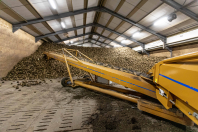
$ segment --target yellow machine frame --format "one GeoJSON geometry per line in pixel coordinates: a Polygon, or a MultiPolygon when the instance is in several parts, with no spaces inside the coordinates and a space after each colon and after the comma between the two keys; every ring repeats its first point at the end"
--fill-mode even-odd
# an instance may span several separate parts
{"type": "Polygon", "coordinates": [[[80,60],[77,57],[81,55],[90,60],[90,61],[94,61],[88,57],[77,50],[69,49],[61,49],[63,54],[59,54],[51,52],[46,52],[43,54],[47,55],[48,59],[53,58],[57,60],[61,61],[65,63],[69,74],[71,83],[74,88],[77,84],[78,85],[94,90],[117,97],[126,100],[133,102],[138,104],[138,109],[158,116],[181,124],[186,125],[192,126],[194,123],[198,124],[198,106],[196,102],[198,98],[198,88],[198,84],[195,76],[198,75],[198,52],[165,60],[158,63],[148,72],[153,77],[153,81],[145,78],[128,73],[109,68],[91,63],[80,60]],[[69,65],[70,65],[88,72],[92,80],[93,81],[81,80],[73,80],[70,72],[69,65]],[[122,85],[135,91],[121,89],[117,88],[94,82],[91,74],[93,74],[122,85]],[[141,98],[141,95],[146,95],[154,99],[158,99],[161,103],[166,109],[165,109],[160,105],[141,98]],[[173,105],[180,109],[175,112],[169,111],[168,109],[172,108],[172,104],[173,105]],[[131,93],[136,96],[133,97],[126,95],[126,93],[131,93]],[[67,57],[66,53],[67,54],[71,57],[67,57]],[[110,88],[112,90],[106,90],[110,88]],[[73,54],[70,52],[74,52],[73,54]]]}
{"type": "Polygon", "coordinates": [[[197,124],[198,118],[198,85],[197,78],[196,78],[198,74],[198,52],[188,54],[168,59],[162,61],[156,64],[149,72],[153,77],[153,82],[155,82],[158,89],[156,89],[156,93],[157,98],[164,106],[166,109],[172,108],[172,104],[173,104],[177,107],[186,115],[197,124]]]}

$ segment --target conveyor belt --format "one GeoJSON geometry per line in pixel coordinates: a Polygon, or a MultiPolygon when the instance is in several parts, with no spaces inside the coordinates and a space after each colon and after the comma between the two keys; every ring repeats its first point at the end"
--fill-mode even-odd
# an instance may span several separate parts
{"type": "MultiPolygon", "coordinates": [[[[198,116],[197,93],[197,77],[198,69],[197,71],[198,65],[198,52],[193,53],[164,60],[160,62],[153,66],[153,67],[149,72],[153,77],[153,82],[142,78],[140,76],[136,76],[132,74],[105,67],[87,62],[79,60],[68,51],[63,49],[61,50],[66,52],[74,58],[64,56],[59,54],[46,52],[45,54],[50,58],[53,58],[62,62],[66,62],[70,65],[88,72],[119,84],[132,89],[145,95],[158,99],[165,108],[168,109],[172,108],[172,105],[174,105],[178,108],[195,123],[198,124],[198,116]]],[[[143,103],[143,107],[140,107],[139,109],[147,112],[179,123],[177,119],[170,117],[169,119],[167,114],[164,115],[160,112],[158,115],[156,112],[157,108],[152,105],[145,106],[147,105],[143,103]],[[149,106],[149,110],[148,107],[149,106]]],[[[76,52],[76,56],[79,51],[68,49],[68,50],[76,52]]],[[[134,102],[139,102],[138,105],[142,103],[136,100],[134,102]]],[[[87,87],[91,87],[93,86],[87,86],[87,84],[83,83],[87,87]]],[[[188,119],[183,119],[187,122],[188,122],[188,119]]],[[[71,79],[72,81],[71,75],[69,73],[71,79]]],[[[83,54],[85,57],[89,58],[83,54]]],[[[99,89],[97,88],[93,87],[95,89],[99,89]]],[[[181,122],[180,122],[182,124],[186,124],[181,122]]]]}
{"type": "MultiPolygon", "coordinates": [[[[67,58],[68,64],[75,67],[83,70],[96,75],[114,82],[142,93],[151,97],[156,98],[156,87],[149,83],[145,81],[145,80],[138,76],[132,75],[134,74],[127,73],[113,69],[101,66],[87,62],[83,61],[78,61],[72,58],[68,57],[67,58]]],[[[56,53],[45,52],[44,55],[45,53],[48,57],[53,58],[62,62],[65,62],[63,55],[55,54],[56,53]]]]}

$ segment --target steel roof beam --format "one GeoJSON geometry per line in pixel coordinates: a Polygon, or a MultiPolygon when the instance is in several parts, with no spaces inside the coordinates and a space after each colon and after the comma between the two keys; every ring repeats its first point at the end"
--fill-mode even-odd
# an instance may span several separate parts
{"type": "Polygon", "coordinates": [[[145,44],[136,40],[131,37],[129,37],[116,31],[106,27],[100,24],[96,24],[93,26],[97,26],[107,30],[113,33],[125,38],[134,42],[141,46],[143,50],[143,52],[149,55],[149,54],[145,49],[145,44]]]}
{"type": "MultiPolygon", "coordinates": [[[[113,46],[108,44],[109,43],[106,43],[99,41],[96,40],[91,38],[92,39],[88,38],[91,40],[93,40],[99,42],[108,46],[114,47],[113,46]]],[[[99,46],[100,46],[100,45],[99,44],[99,46]]]]}
{"type": "MultiPolygon", "coordinates": [[[[74,42],[74,43],[84,42],[85,40],[92,40],[96,41],[93,39],[88,38],[78,41],[74,42]]],[[[103,43],[106,45],[109,45],[105,43],[103,43]]],[[[73,43],[72,46],[75,46],[73,43]]],[[[96,44],[97,45],[101,47],[100,45],[96,44]]],[[[75,45],[79,45],[81,44],[77,44],[75,45]]],[[[90,43],[94,44],[91,42],[90,42],[90,43]]],[[[85,43],[81,43],[83,44],[85,43]]],[[[88,42],[89,42],[90,41],[88,41],[88,42]]]]}
{"type": "Polygon", "coordinates": [[[55,32],[56,33],[50,33],[45,35],[34,37],[36,38],[36,42],[41,39],[47,37],[52,36],[63,33],[67,33],[67,32],[79,29],[86,27],[92,26],[104,28],[104,29],[109,31],[113,33],[123,37],[137,43],[138,43],[142,48],[144,44],[132,38],[118,32],[104,26],[100,24],[96,24],[92,23],[91,24],[87,24],[87,25],[80,26],[73,28],[71,28],[55,32]]]}
{"type": "Polygon", "coordinates": [[[179,11],[191,18],[198,22],[197,14],[196,14],[183,6],[173,0],[160,0],[163,2],[174,8],[179,11]]]}
{"type": "MultiPolygon", "coordinates": [[[[73,43],[85,42],[83,41],[88,40],[90,40],[88,38],[86,39],[80,40],[73,43]]],[[[72,44],[70,45],[74,46],[76,45],[72,44]]],[[[78,45],[78,44],[77,43],[77,45],[78,45]]]]}
{"type": "Polygon", "coordinates": [[[96,24],[92,23],[91,24],[87,24],[87,25],[80,26],[73,28],[71,28],[55,32],[56,33],[50,33],[45,35],[34,37],[36,38],[36,42],[41,39],[46,37],[53,36],[59,34],[64,33],[75,30],[80,29],[82,28],[91,26],[100,27],[113,33],[123,37],[127,39],[137,43],[138,44],[143,48],[143,52],[147,53],[145,54],[150,54],[145,50],[144,46],[145,44],[138,41],[132,38],[118,32],[104,26],[100,24],[96,24]]]}
{"type": "MultiPolygon", "coordinates": [[[[79,35],[72,37],[61,40],[57,41],[54,42],[57,43],[68,40],[80,37],[87,35],[93,35],[95,34],[90,32],[88,33],[87,33],[79,35]]],[[[100,42],[106,45],[113,47],[113,46],[106,43],[104,43],[100,41],[97,42],[100,42]]],[[[95,39],[90,39],[90,40],[94,40],[95,39]]],[[[97,40],[95,40],[95,41],[96,41],[97,40]]]]}
{"type": "Polygon", "coordinates": [[[102,47],[102,46],[95,43],[90,42],[92,43],[92,47],[93,45],[97,45],[101,47],[102,47]]]}
{"type": "Polygon", "coordinates": [[[55,41],[53,42],[57,43],[65,41],[72,39],[73,39],[84,36],[92,34],[90,31],[89,33],[87,33],[75,36],[67,38],[61,40],[55,41]]]}
{"type": "Polygon", "coordinates": [[[123,44],[119,42],[113,40],[107,37],[97,33],[93,33],[92,35],[96,35],[103,38],[111,41],[118,44],[119,45],[123,46],[124,47],[130,47],[131,49],[131,47],[123,44]]]}
{"type": "Polygon", "coordinates": [[[27,22],[16,24],[13,25],[13,32],[17,31],[19,29],[23,26],[24,26],[37,23],[48,21],[61,18],[72,16],[85,13],[93,11],[99,11],[100,8],[98,7],[93,7],[86,9],[87,10],[83,9],[71,12],[64,13],[57,15],[50,16],[39,19],[33,20],[31,20],[27,22]]]}
{"type": "MultiPolygon", "coordinates": [[[[85,40],[90,40],[90,38],[86,38],[88,39],[84,39],[79,41],[73,42],[75,43],[81,43],[75,45],[70,45],[72,46],[83,45],[83,44],[88,42],[84,42],[85,40]],[[79,42],[83,42],[84,43],[82,43],[79,42]]],[[[99,46],[102,47],[100,45],[96,44],[94,44],[99,46]]],[[[93,44],[94,43],[90,42],[89,43],[93,44]]],[[[93,40],[92,38],[91,40],[93,40]]]]}
{"type": "MultiPolygon", "coordinates": [[[[60,42],[65,41],[76,38],[81,37],[87,35],[96,35],[109,40],[118,44],[124,47],[129,47],[129,46],[121,44],[121,43],[113,40],[104,36],[97,33],[94,33],[91,32],[87,33],[75,36],[68,38],[63,39],[61,40],[55,41],[55,43],[59,43],[60,42]]],[[[109,46],[110,46],[110,45],[109,44],[109,46]]],[[[130,48],[131,48],[131,47],[130,46],[130,48]]]]}
{"type": "Polygon", "coordinates": [[[94,26],[100,27],[113,33],[123,37],[137,43],[138,43],[142,48],[144,44],[132,38],[120,33],[116,31],[106,27],[100,24],[95,24],[94,26]]]}
{"type": "Polygon", "coordinates": [[[142,29],[143,30],[144,30],[158,37],[164,42],[166,39],[166,37],[150,29],[146,27],[131,20],[117,13],[116,13],[109,9],[105,7],[103,7],[99,10],[105,12],[106,12],[118,18],[131,24],[142,29]]]}
{"type": "MultiPolygon", "coordinates": [[[[91,42],[89,42],[93,45],[97,45],[101,47],[103,47],[97,44],[95,44],[91,42]]],[[[79,45],[83,45],[84,43],[80,44],[76,44],[79,45]]]]}
{"type": "Polygon", "coordinates": [[[92,23],[90,24],[84,25],[73,28],[65,29],[60,31],[54,32],[56,33],[51,33],[44,35],[35,37],[35,40],[36,42],[43,38],[56,35],[59,34],[65,33],[76,30],[87,27],[96,25],[92,23]]]}
{"type": "MultiPolygon", "coordinates": [[[[84,42],[85,40],[94,40],[94,41],[100,42],[100,43],[105,44],[106,46],[111,46],[111,47],[114,47],[112,45],[109,45],[109,44],[100,41],[97,41],[98,40],[92,39],[92,38],[87,38],[87,39],[84,39],[84,42]]],[[[82,40],[77,42],[81,42],[82,40]]],[[[100,45],[97,44],[96,45],[100,46],[100,45]]],[[[77,44],[77,45],[80,45],[80,44],[77,44]]],[[[103,47],[101,46],[101,47],[103,47]]],[[[76,43],[76,42],[75,42],[76,43]]]]}
{"type": "Polygon", "coordinates": [[[85,13],[93,11],[97,11],[106,12],[114,16],[115,17],[117,17],[124,21],[125,21],[142,29],[143,30],[147,31],[148,32],[159,37],[160,39],[165,40],[166,38],[166,37],[152,30],[129,19],[110,10],[105,7],[90,7],[92,8],[78,10],[76,11],[64,13],[57,15],[50,16],[39,19],[33,20],[31,20],[27,22],[16,24],[13,25],[13,32],[17,31],[19,29],[23,26],[26,26],[32,24],[48,21],[61,18],[72,16],[85,13]]]}
{"type": "MultiPolygon", "coordinates": [[[[96,41],[93,39],[88,38],[75,42],[74,43],[84,42],[86,40],[92,40],[96,41]]],[[[75,44],[77,45],[81,45],[85,43],[80,43],[82,44],[75,44]]],[[[109,45],[105,43],[103,43],[106,45],[109,45]]],[[[101,47],[100,45],[96,44],[94,44],[100,46],[101,47]]],[[[90,42],[91,43],[93,44],[94,43],[90,42]]],[[[71,45],[74,46],[76,45],[71,45]]]]}
{"type": "Polygon", "coordinates": [[[97,27],[95,26],[103,28],[113,33],[123,37],[137,43],[138,43],[142,48],[144,44],[132,38],[118,32],[104,26],[100,24],[96,24],[92,23],[91,24],[87,24],[87,25],[80,26],[73,28],[71,28],[55,32],[56,33],[50,33],[45,35],[34,37],[37,39],[35,41],[37,42],[39,40],[46,37],[52,36],[63,33],[67,33],[67,32],[83,28],[86,27],[93,26],[97,27]]]}

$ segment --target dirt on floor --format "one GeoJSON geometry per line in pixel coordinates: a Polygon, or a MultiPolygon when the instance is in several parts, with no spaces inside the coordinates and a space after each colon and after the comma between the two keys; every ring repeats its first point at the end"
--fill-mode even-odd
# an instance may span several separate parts
{"type": "Polygon", "coordinates": [[[31,81],[23,80],[25,81],[1,81],[0,92],[0,132],[15,130],[16,132],[27,131],[31,132],[34,131],[45,131],[50,132],[54,131],[65,132],[71,131],[80,132],[88,132],[92,131],[97,132],[198,132],[198,126],[188,127],[184,126],[158,117],[144,112],[139,111],[136,104],[130,102],[115,98],[111,96],[93,91],[82,87],[78,87],[74,88],[70,87],[64,87],[60,84],[61,78],[57,79],[50,79],[31,81]],[[25,84],[27,85],[20,85],[25,84]],[[17,86],[19,87],[12,87],[17,86]]]}
{"type": "MultiPolygon", "coordinates": [[[[39,47],[39,49],[32,55],[23,59],[9,72],[7,76],[0,81],[0,131],[15,130],[21,132],[21,129],[33,131],[70,131],[83,132],[92,130],[95,132],[194,132],[198,131],[197,126],[193,127],[187,127],[152,115],[138,110],[136,104],[125,101],[80,87],[75,88],[67,87],[62,87],[60,83],[60,77],[67,75],[67,71],[64,63],[62,63],[56,60],[45,60],[43,53],[45,51],[52,51],[63,48],[70,48],[79,50],[83,53],[91,58],[95,61],[111,65],[112,68],[119,67],[119,69],[124,68],[131,72],[135,71],[138,72],[145,73],[156,63],[166,58],[164,57],[149,57],[141,55],[129,48],[116,48],[112,49],[102,48],[87,48],[45,43],[39,47]],[[24,123],[27,123],[25,128],[22,124],[19,129],[16,122],[17,122],[22,120],[24,123]],[[22,116],[28,116],[31,111],[32,113],[31,118],[25,118],[22,116]],[[83,111],[91,110],[88,114],[83,114],[83,111]],[[35,112],[32,111],[33,108],[32,104],[35,104],[35,112]],[[46,120],[45,125],[39,123],[45,120],[46,120]],[[71,115],[67,115],[68,111],[73,112],[71,115]],[[71,121],[65,122],[68,118],[72,118],[71,121]],[[15,113],[9,117],[10,111],[15,113]],[[59,78],[59,79],[48,80],[52,78],[59,78]],[[52,118],[47,118],[50,116],[55,116],[52,118]],[[8,90],[12,92],[7,92],[3,92],[8,90]],[[36,81],[32,81],[32,79],[36,79],[36,81]],[[12,116],[15,117],[12,121],[12,116]],[[69,127],[67,123],[71,124],[69,127]],[[95,101],[94,105],[91,104],[95,101]],[[4,125],[8,122],[7,126],[4,125]],[[94,110],[92,111],[92,106],[94,110]]],[[[72,74],[75,76],[81,76],[87,73],[76,68],[71,68],[72,74]]]]}
{"type": "Polygon", "coordinates": [[[137,109],[137,104],[132,103],[130,102],[115,98],[111,96],[93,91],[85,88],[80,88],[81,87],[73,89],[74,88],[66,88],[66,90],[72,93],[75,93],[75,96],[72,98],[77,100],[84,99],[93,99],[97,101],[97,109],[95,113],[91,115],[91,116],[85,123],[84,121],[84,125],[93,125],[93,131],[96,132],[198,132],[198,128],[197,126],[191,127],[187,127],[170,121],[150,114],[141,111],[137,109]],[[79,90],[80,89],[80,92],[74,92],[78,89],[79,90]]]}

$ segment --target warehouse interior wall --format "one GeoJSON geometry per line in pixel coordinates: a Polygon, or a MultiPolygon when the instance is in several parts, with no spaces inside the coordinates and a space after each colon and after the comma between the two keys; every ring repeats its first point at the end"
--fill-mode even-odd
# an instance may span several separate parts
{"type": "Polygon", "coordinates": [[[38,41],[36,44],[35,41],[35,37],[22,30],[19,30],[14,33],[12,31],[12,24],[9,23],[1,18],[0,19],[0,78],[5,77],[10,70],[23,58],[28,56],[35,52],[38,48],[43,42],[44,41],[38,41]]]}
{"type": "MultiPolygon", "coordinates": [[[[192,43],[194,44],[189,44],[185,45],[172,48],[173,52],[172,53],[173,57],[179,56],[182,55],[189,53],[196,52],[198,52],[198,44],[196,43],[192,43]]],[[[166,50],[158,50],[156,51],[150,52],[150,56],[159,56],[157,57],[161,56],[165,56],[169,58],[170,56],[170,52],[166,50]]]]}

